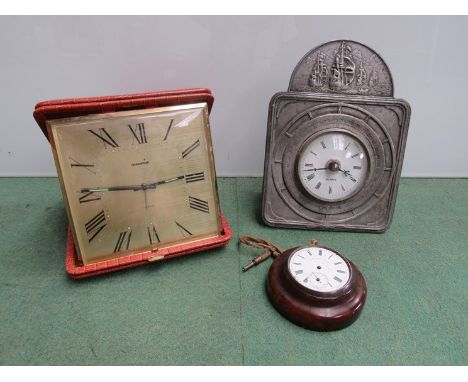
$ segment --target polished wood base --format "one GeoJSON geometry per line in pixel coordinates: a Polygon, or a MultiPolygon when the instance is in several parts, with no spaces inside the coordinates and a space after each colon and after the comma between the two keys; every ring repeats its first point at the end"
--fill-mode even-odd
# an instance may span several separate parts
{"type": "Polygon", "coordinates": [[[270,268],[267,283],[267,288],[270,299],[275,308],[286,318],[296,324],[305,328],[320,331],[328,331],[339,330],[352,324],[359,316],[364,306],[367,293],[366,283],[361,273],[353,263],[345,258],[351,270],[349,282],[343,289],[334,293],[324,293],[311,291],[302,286],[293,279],[288,270],[288,263],[289,255],[297,249],[293,248],[286,251],[274,261],[270,268]]]}

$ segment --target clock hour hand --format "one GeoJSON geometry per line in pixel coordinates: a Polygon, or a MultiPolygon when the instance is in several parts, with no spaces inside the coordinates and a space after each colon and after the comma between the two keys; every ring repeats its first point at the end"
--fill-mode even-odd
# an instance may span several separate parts
{"type": "MultiPolygon", "coordinates": [[[[322,168],[318,168],[306,169],[303,171],[311,171],[328,170],[334,172],[338,171],[342,171],[340,167],[340,163],[336,160],[331,160],[322,168]]],[[[310,166],[312,164],[306,164],[306,166],[310,166]]]]}
{"type": "Polygon", "coordinates": [[[149,188],[156,188],[154,187],[149,187],[145,183],[140,185],[116,186],[108,187],[84,188],[80,190],[82,193],[89,192],[99,192],[118,191],[134,191],[143,190],[149,188]]]}
{"type": "Polygon", "coordinates": [[[349,177],[353,182],[356,182],[356,179],[351,175],[349,170],[345,170],[339,169],[339,171],[343,172],[345,176],[349,177]]]}
{"type": "Polygon", "coordinates": [[[325,170],[329,169],[325,167],[323,168],[318,168],[306,169],[303,171],[316,171],[321,170],[325,170]]]}
{"type": "Polygon", "coordinates": [[[184,174],[181,176],[175,177],[162,180],[157,182],[151,183],[145,183],[134,185],[104,187],[88,188],[84,188],[80,190],[82,193],[89,192],[97,192],[120,191],[138,191],[143,190],[154,189],[158,186],[164,184],[170,183],[185,178],[184,174]]]}

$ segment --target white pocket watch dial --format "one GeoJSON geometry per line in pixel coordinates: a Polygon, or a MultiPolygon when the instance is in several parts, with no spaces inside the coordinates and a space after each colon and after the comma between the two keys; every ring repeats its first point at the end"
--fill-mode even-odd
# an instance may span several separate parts
{"type": "Polygon", "coordinates": [[[288,269],[294,280],[304,287],[311,290],[321,292],[334,292],[340,289],[346,285],[350,277],[350,270],[345,260],[340,255],[328,249],[315,246],[299,249],[290,256],[288,264],[288,269]]]}
{"type": "Polygon", "coordinates": [[[298,164],[298,175],[301,182],[306,191],[311,195],[321,200],[332,202],[346,199],[358,192],[364,184],[367,176],[369,163],[368,155],[363,145],[352,135],[340,132],[328,132],[320,135],[308,143],[301,152],[298,164]]]}

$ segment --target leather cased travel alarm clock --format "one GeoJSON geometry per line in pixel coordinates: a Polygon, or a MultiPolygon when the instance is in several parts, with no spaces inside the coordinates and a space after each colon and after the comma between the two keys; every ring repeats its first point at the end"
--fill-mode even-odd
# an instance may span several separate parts
{"type": "Polygon", "coordinates": [[[216,176],[209,124],[209,114],[213,101],[212,93],[206,89],[182,90],[121,96],[44,102],[37,105],[34,116],[50,141],[59,177],[70,224],[70,233],[67,250],[67,272],[74,277],[84,277],[197,252],[226,244],[230,238],[231,231],[220,210],[216,181],[216,176]]]}
{"type": "Polygon", "coordinates": [[[391,224],[402,165],[410,115],[410,107],[406,101],[393,98],[393,81],[388,67],[378,54],[366,46],[355,41],[341,40],[326,43],[308,52],[298,64],[292,74],[288,91],[275,94],[270,101],[265,157],[263,192],[263,219],[269,225],[277,227],[293,227],[311,229],[384,232],[391,224]]]}
{"type": "Polygon", "coordinates": [[[312,245],[293,248],[284,252],[273,261],[268,274],[267,288],[270,299],[275,308],[287,319],[305,328],[320,331],[329,331],[341,329],[353,323],[359,316],[365,304],[367,289],[365,281],[361,273],[355,265],[336,251],[319,245],[314,240],[312,245]]]}

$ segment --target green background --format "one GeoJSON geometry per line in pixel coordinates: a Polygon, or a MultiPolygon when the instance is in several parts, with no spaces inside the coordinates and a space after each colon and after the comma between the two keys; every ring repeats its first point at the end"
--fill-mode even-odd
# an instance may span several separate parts
{"type": "Polygon", "coordinates": [[[218,178],[222,208],[233,229],[233,239],[227,247],[220,249],[79,281],[70,280],[64,269],[67,220],[57,178],[2,178],[0,182],[0,365],[11,365],[329,365],[464,365],[468,364],[467,331],[468,179],[401,179],[393,224],[385,234],[318,232],[269,228],[261,223],[261,178],[218,178]],[[292,324],[277,313],[269,303],[265,289],[268,261],[245,273],[239,269],[260,252],[238,244],[239,235],[259,236],[285,249],[307,243],[314,237],[324,246],[334,248],[352,260],[361,270],[367,280],[368,298],[361,317],[350,327],[337,332],[321,333],[306,330],[292,324]]]}

